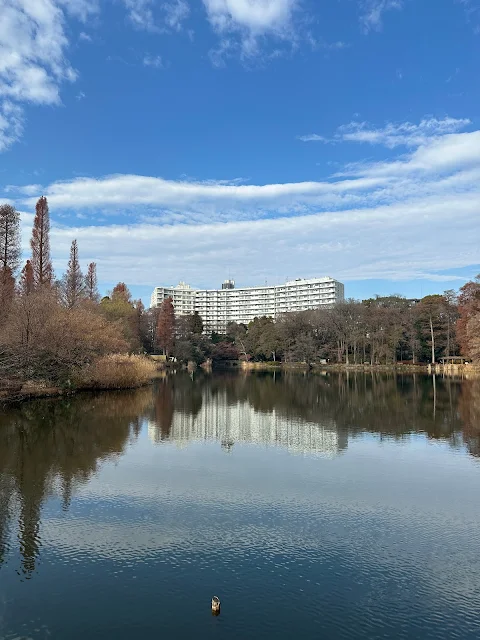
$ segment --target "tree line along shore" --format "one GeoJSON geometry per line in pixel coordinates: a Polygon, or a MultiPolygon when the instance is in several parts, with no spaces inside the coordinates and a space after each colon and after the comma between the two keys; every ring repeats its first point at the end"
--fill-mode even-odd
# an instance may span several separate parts
{"type": "Polygon", "coordinates": [[[30,242],[31,256],[21,265],[20,215],[11,204],[0,205],[0,399],[17,398],[86,389],[118,389],[139,386],[148,382],[156,375],[159,365],[149,355],[160,354],[181,364],[214,366],[224,363],[235,363],[294,366],[298,364],[384,367],[402,365],[435,364],[443,358],[461,356],[473,363],[480,363],[480,276],[462,286],[458,292],[451,290],[441,295],[429,295],[415,302],[396,294],[362,301],[349,299],[332,307],[285,314],[278,318],[259,317],[247,325],[230,323],[225,334],[204,335],[202,318],[197,314],[176,317],[171,299],[166,299],[159,308],[145,309],[140,299],[135,301],[125,283],[120,282],[103,298],[98,291],[96,262],[90,262],[84,274],[81,270],[78,242],[73,238],[65,272],[59,279],[55,277],[51,259],[49,206],[45,196],[37,201],[30,242]]]}

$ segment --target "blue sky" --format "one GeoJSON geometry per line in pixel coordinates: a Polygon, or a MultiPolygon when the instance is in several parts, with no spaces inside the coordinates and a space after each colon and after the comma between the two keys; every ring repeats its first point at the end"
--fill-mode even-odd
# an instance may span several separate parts
{"type": "Polygon", "coordinates": [[[49,199],[52,221],[52,253],[58,274],[66,265],[71,240],[77,237],[83,264],[96,260],[103,291],[121,279],[148,302],[152,286],[184,280],[198,287],[217,287],[225,277],[234,277],[239,285],[282,282],[287,278],[330,275],[346,282],[346,296],[361,297],[397,291],[413,297],[457,287],[480,271],[480,87],[478,81],[480,55],[480,0],[73,0],[0,0],[0,200],[13,202],[22,212],[24,246],[27,253],[35,200],[44,193],[49,199]]]}

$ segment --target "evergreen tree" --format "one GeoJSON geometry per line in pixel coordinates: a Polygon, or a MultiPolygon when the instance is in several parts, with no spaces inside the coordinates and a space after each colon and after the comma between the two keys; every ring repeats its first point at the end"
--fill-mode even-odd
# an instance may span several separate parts
{"type": "Polygon", "coordinates": [[[199,311],[195,311],[193,315],[191,317],[191,332],[196,335],[199,335],[203,333],[203,322],[201,317],[198,312],[199,311]]]}

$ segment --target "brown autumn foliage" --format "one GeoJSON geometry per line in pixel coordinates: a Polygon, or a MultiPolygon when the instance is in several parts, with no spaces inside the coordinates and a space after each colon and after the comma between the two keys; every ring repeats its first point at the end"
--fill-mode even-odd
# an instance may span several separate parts
{"type": "Polygon", "coordinates": [[[70,257],[66,271],[60,283],[60,289],[64,305],[68,308],[72,308],[79,305],[85,298],[85,286],[84,277],[81,270],[79,261],[78,244],[76,240],[73,240],[70,252],[70,257]]]}
{"type": "Polygon", "coordinates": [[[0,270],[0,326],[4,324],[9,314],[13,301],[15,289],[15,280],[10,268],[7,267],[0,270]]]}
{"type": "Polygon", "coordinates": [[[36,207],[36,211],[30,244],[32,252],[32,264],[34,276],[34,281],[36,286],[50,286],[53,282],[53,269],[50,254],[50,243],[49,234],[50,230],[49,209],[46,197],[41,197],[37,202],[36,207]]]}
{"type": "Polygon", "coordinates": [[[9,206],[0,207],[0,247],[4,262],[0,262],[0,390],[4,396],[12,395],[12,390],[24,389],[33,392],[37,389],[50,389],[60,386],[84,385],[105,388],[124,388],[142,384],[153,377],[156,366],[144,358],[130,358],[125,354],[140,350],[144,340],[142,335],[144,308],[141,301],[133,301],[126,285],[120,282],[100,304],[97,284],[96,263],[90,263],[85,279],[80,267],[78,246],[76,240],[72,242],[68,266],[61,282],[55,281],[50,255],[49,212],[47,199],[43,197],[38,200],[31,240],[32,255],[22,270],[16,287],[14,273],[18,269],[19,253],[18,213],[9,206]]]}
{"type": "Polygon", "coordinates": [[[23,380],[38,379],[59,383],[66,381],[78,371],[98,358],[109,353],[127,351],[128,345],[114,324],[109,322],[93,308],[87,306],[74,309],[66,308],[60,304],[54,291],[47,289],[40,289],[26,296],[20,296],[14,300],[11,312],[0,336],[0,370],[9,377],[23,380]]]}
{"type": "Polygon", "coordinates": [[[98,282],[95,262],[91,262],[88,266],[87,272],[85,276],[85,295],[90,301],[95,302],[99,302],[100,296],[98,290],[98,282]]]}
{"type": "Polygon", "coordinates": [[[99,305],[102,313],[109,322],[115,323],[119,331],[124,337],[128,344],[129,351],[134,352],[139,352],[142,346],[141,325],[139,321],[139,317],[143,312],[143,304],[139,301],[133,301],[128,287],[123,283],[118,283],[109,295],[104,297],[99,305]]]}
{"type": "Polygon", "coordinates": [[[26,263],[21,272],[19,284],[19,295],[28,295],[33,292],[34,288],[34,275],[33,268],[31,260],[27,260],[26,263]]]}
{"type": "Polygon", "coordinates": [[[480,361],[480,274],[472,281],[468,282],[460,289],[460,293],[458,297],[459,317],[457,324],[457,332],[459,344],[464,355],[471,358],[475,361],[480,361]]]}
{"type": "Polygon", "coordinates": [[[167,298],[162,303],[159,309],[157,324],[156,338],[158,347],[163,350],[164,355],[169,355],[173,350],[175,335],[175,316],[174,309],[171,298],[167,298]]]}

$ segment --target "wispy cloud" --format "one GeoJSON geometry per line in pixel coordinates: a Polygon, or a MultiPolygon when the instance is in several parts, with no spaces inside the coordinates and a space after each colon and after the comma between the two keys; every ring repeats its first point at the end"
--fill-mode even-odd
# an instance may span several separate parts
{"type": "Polygon", "coordinates": [[[80,91],[76,96],[76,100],[79,101],[85,99],[86,95],[83,91],[80,91]]]}
{"type": "Polygon", "coordinates": [[[162,3],[155,0],[123,0],[129,20],[136,28],[148,31],[161,33],[169,30],[178,31],[182,30],[184,21],[190,16],[190,6],[186,0],[170,0],[162,3]]]}
{"type": "Polygon", "coordinates": [[[304,142],[318,142],[329,143],[332,141],[331,140],[321,135],[317,134],[306,134],[308,135],[304,135],[298,136],[298,139],[304,142]]]}
{"type": "Polygon", "coordinates": [[[441,121],[383,127],[376,141],[396,148],[399,136],[406,137],[401,144],[416,145],[408,152],[384,162],[349,164],[325,181],[267,184],[247,184],[242,180],[169,180],[158,177],[131,175],[81,178],[44,185],[27,185],[7,188],[9,199],[32,210],[39,195],[47,194],[53,215],[52,245],[64,262],[73,235],[97,262],[105,280],[115,280],[121,264],[126,279],[133,284],[157,284],[154,274],[160,272],[168,282],[183,278],[199,285],[198,264],[202,263],[202,282],[211,286],[224,266],[241,274],[244,282],[253,284],[259,273],[274,279],[280,262],[284,272],[318,276],[328,272],[345,279],[383,278],[388,279],[416,278],[443,279],[447,270],[471,267],[473,271],[480,262],[478,203],[480,199],[480,130],[467,133],[451,133],[462,121],[448,122],[441,121]],[[116,216],[114,225],[99,221],[99,216],[116,216]],[[265,264],[264,239],[268,238],[270,261],[265,264]],[[424,243],[434,225],[436,243],[424,243]],[[126,252],[132,257],[126,267],[123,259],[126,252]],[[62,226],[58,221],[55,211],[62,212],[62,226]],[[128,224],[118,224],[120,214],[128,224]],[[163,248],[160,255],[157,250],[160,243],[163,248]]]}
{"type": "Polygon", "coordinates": [[[220,45],[212,51],[211,57],[213,62],[218,64],[225,57],[239,51],[242,59],[250,59],[258,55],[266,39],[270,38],[280,42],[296,43],[297,34],[294,22],[294,15],[299,6],[299,0],[265,0],[253,4],[250,0],[203,0],[208,19],[213,29],[220,37],[220,45]]]}
{"type": "MultiPolygon", "coordinates": [[[[100,12],[100,0],[57,0],[58,4],[66,10],[66,12],[75,17],[83,22],[87,22],[88,19],[100,12]]],[[[37,0],[35,4],[40,5],[41,1],[37,0]]]]}
{"type": "Polygon", "coordinates": [[[195,285],[213,286],[225,270],[225,264],[245,285],[258,283],[258,274],[273,279],[293,273],[305,276],[332,274],[341,279],[353,280],[374,278],[391,280],[441,277],[446,270],[469,267],[480,263],[478,205],[478,193],[447,197],[436,195],[408,202],[346,211],[316,213],[290,218],[248,220],[194,225],[176,224],[133,223],[128,225],[56,226],[53,206],[52,245],[57,263],[65,264],[72,236],[78,238],[84,261],[96,259],[102,281],[116,281],[119,271],[130,284],[157,285],[160,272],[163,281],[172,282],[185,279],[195,285]],[[424,242],[435,225],[435,243],[424,242]],[[265,261],[265,241],[268,237],[269,261],[265,261]],[[452,226],[453,212],[456,220],[452,226]],[[451,251],[453,245],[459,250],[451,251]]]}
{"type": "Polygon", "coordinates": [[[476,34],[480,34],[480,0],[456,0],[456,2],[460,3],[464,8],[467,19],[473,26],[473,29],[476,34]]]}
{"type": "Polygon", "coordinates": [[[363,28],[367,33],[371,30],[381,31],[383,24],[383,16],[385,12],[392,10],[398,10],[403,8],[403,0],[360,0],[361,14],[361,23],[363,28]]]}
{"type": "Polygon", "coordinates": [[[156,31],[158,28],[155,21],[153,11],[153,0],[123,0],[124,3],[127,10],[128,17],[131,23],[137,28],[149,31],[156,31]]]}
{"type": "Polygon", "coordinates": [[[23,114],[23,110],[18,106],[8,100],[4,100],[3,102],[0,102],[0,152],[4,151],[20,139],[23,132],[23,125],[24,121],[23,114]]]}
{"type": "Polygon", "coordinates": [[[184,0],[172,0],[163,4],[163,8],[165,12],[165,22],[167,26],[173,30],[180,31],[183,26],[183,22],[190,16],[190,8],[188,3],[184,0]]]}
{"type": "Polygon", "coordinates": [[[153,55],[148,54],[144,56],[143,61],[143,65],[149,67],[160,68],[164,68],[164,63],[161,56],[157,55],[153,56],[153,55]]]}
{"type": "Polygon", "coordinates": [[[82,31],[79,35],[79,40],[88,42],[92,42],[92,37],[88,34],[87,33],[82,31]]]}
{"type": "MultiPolygon", "coordinates": [[[[224,180],[214,181],[168,180],[158,177],[131,175],[116,175],[99,178],[79,178],[69,181],[52,183],[43,190],[54,207],[70,210],[80,210],[118,214],[120,208],[132,219],[144,216],[156,220],[160,224],[181,223],[198,224],[212,222],[285,217],[289,218],[324,210],[344,210],[374,207],[380,204],[393,204],[415,199],[477,192],[480,188],[480,131],[461,134],[448,134],[433,138],[410,153],[388,161],[347,165],[327,181],[287,183],[256,185],[224,180]]],[[[21,197],[24,187],[18,187],[19,202],[33,207],[36,198],[32,197],[31,188],[27,185],[26,199],[21,197]]]]}
{"type": "Polygon", "coordinates": [[[376,144],[392,149],[398,146],[417,147],[425,144],[433,138],[460,131],[471,123],[469,119],[459,119],[448,117],[440,120],[431,117],[423,119],[418,125],[409,122],[401,123],[389,123],[377,128],[366,122],[353,122],[339,127],[333,137],[329,138],[316,134],[310,134],[299,136],[300,141],[308,142],[317,141],[325,143],[354,142],[376,144]]]}

